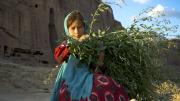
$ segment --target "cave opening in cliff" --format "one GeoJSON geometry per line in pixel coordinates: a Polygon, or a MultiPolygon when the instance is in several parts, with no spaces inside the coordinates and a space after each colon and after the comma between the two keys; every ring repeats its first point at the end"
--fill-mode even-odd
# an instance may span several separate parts
{"type": "Polygon", "coordinates": [[[49,15],[49,27],[48,25],[49,29],[49,39],[50,45],[52,52],[53,52],[55,48],[57,43],[55,42],[58,38],[57,32],[55,24],[55,20],[54,17],[55,19],[54,15],[55,17],[54,10],[53,8],[50,8],[49,15]]]}

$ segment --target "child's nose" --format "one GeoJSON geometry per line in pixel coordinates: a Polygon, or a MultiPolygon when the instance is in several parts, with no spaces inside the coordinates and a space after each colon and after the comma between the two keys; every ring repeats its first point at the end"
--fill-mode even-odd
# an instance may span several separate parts
{"type": "Polygon", "coordinates": [[[75,32],[76,34],[80,34],[79,31],[78,27],[77,29],[76,27],[75,32]]]}

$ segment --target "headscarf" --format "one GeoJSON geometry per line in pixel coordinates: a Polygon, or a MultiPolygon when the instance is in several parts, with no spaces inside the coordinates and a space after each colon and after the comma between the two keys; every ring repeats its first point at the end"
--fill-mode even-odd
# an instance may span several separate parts
{"type": "MultiPolygon", "coordinates": [[[[67,27],[67,23],[68,17],[74,12],[78,10],[75,10],[73,11],[66,16],[64,20],[64,27],[65,35],[67,36],[71,35],[70,34],[67,27]]],[[[83,21],[84,25],[85,32],[86,34],[88,30],[88,26],[86,21],[85,20],[83,21]]]]}
{"type": "MultiPolygon", "coordinates": [[[[71,54],[69,57],[68,61],[63,63],[59,71],[58,75],[56,79],[53,95],[51,98],[51,101],[58,101],[59,90],[63,79],[64,81],[65,79],[65,83],[68,87],[68,91],[72,100],[80,100],[81,98],[84,99],[90,96],[92,90],[93,80],[93,74],[89,72],[88,65],[85,63],[81,63],[79,59],[75,56],[71,54]]],[[[71,13],[67,15],[64,21],[64,30],[66,35],[68,36],[69,34],[67,26],[67,22],[68,18],[72,13],[71,11],[71,13]]]]}

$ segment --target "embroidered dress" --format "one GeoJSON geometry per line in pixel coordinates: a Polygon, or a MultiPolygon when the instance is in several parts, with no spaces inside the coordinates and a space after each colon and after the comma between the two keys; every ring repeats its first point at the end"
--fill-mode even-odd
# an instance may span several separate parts
{"type": "MultiPolygon", "coordinates": [[[[78,100],[81,101],[129,101],[128,96],[124,91],[124,90],[123,86],[116,83],[112,78],[105,76],[101,74],[94,74],[93,77],[93,86],[90,97],[88,98],[78,100]]],[[[72,101],[71,96],[70,98],[70,93],[67,88],[69,87],[63,82],[62,81],[62,85],[60,89],[59,94],[60,98],[59,101],[72,101]]]]}

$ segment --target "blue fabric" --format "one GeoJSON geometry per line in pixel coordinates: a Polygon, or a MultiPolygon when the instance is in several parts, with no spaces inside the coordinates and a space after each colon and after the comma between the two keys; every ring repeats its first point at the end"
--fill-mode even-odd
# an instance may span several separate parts
{"type": "Polygon", "coordinates": [[[64,73],[63,79],[65,80],[65,84],[69,85],[68,86],[68,91],[70,92],[71,98],[71,99],[76,100],[80,100],[78,99],[89,97],[91,93],[92,88],[92,84],[93,76],[88,69],[88,65],[85,63],[81,63],[74,55],[70,55],[67,65],[67,67],[64,73]]]}
{"type": "Polygon", "coordinates": [[[58,74],[56,78],[56,79],[53,90],[50,101],[58,101],[58,97],[59,98],[58,96],[59,94],[59,90],[61,86],[61,84],[63,80],[62,77],[63,79],[63,75],[65,70],[67,66],[67,63],[64,62],[61,66],[58,72],[58,74]]]}
{"type": "MultiPolygon", "coordinates": [[[[53,94],[51,97],[51,101],[58,101],[59,97],[59,91],[62,81],[65,80],[65,84],[68,86],[68,90],[70,93],[71,99],[74,100],[80,100],[81,98],[85,98],[90,96],[92,90],[93,80],[93,74],[88,70],[88,66],[87,63],[81,63],[74,55],[70,55],[67,63],[64,62],[61,67],[58,74],[54,87],[53,94]]],[[[71,13],[67,15],[64,21],[64,29],[67,36],[69,35],[68,29],[67,26],[67,20],[69,16],[71,13]]]]}

